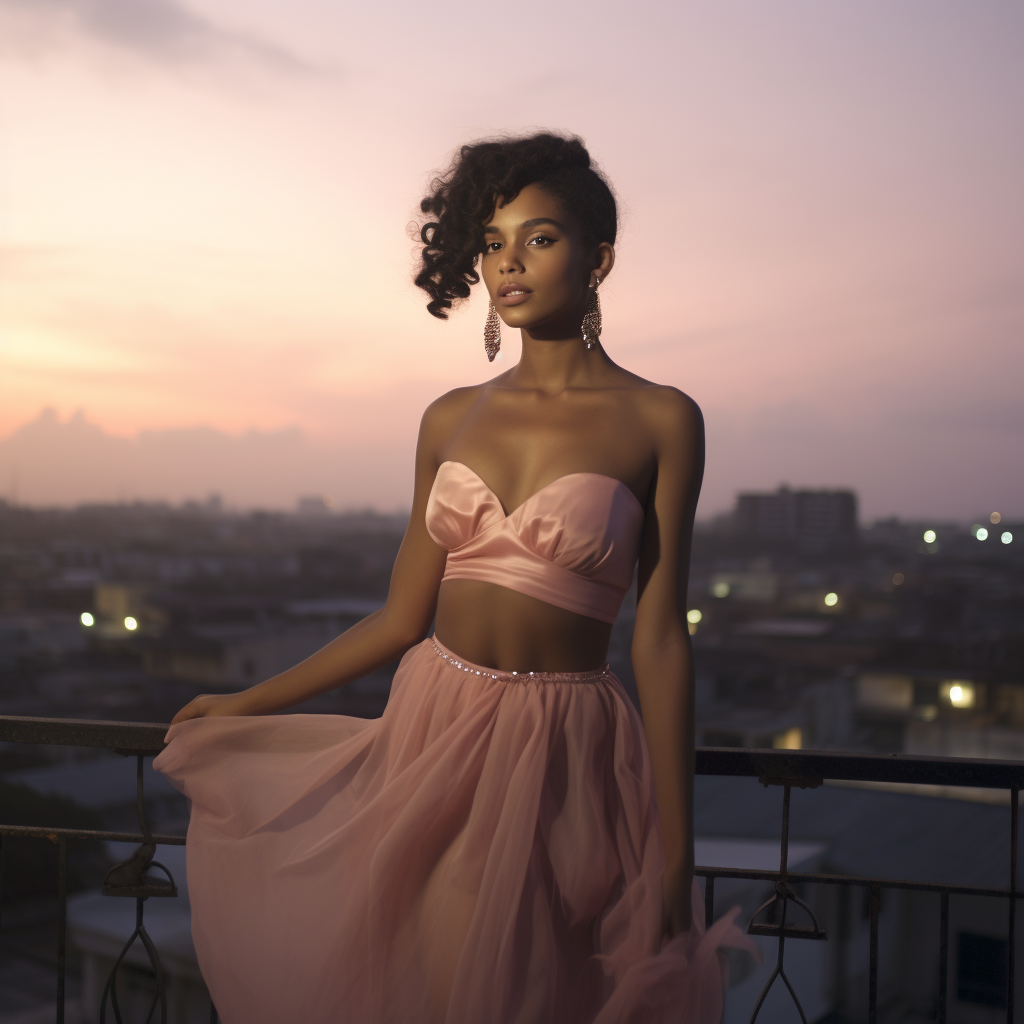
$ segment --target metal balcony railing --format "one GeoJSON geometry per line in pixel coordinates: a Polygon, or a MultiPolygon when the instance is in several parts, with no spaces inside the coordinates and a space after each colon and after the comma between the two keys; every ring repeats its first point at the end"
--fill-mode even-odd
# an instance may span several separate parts
{"type": "MultiPolygon", "coordinates": [[[[785,971],[786,940],[824,941],[827,936],[793,886],[804,883],[863,888],[869,893],[868,1020],[875,1024],[878,1012],[878,924],[880,895],[883,889],[932,892],[940,896],[940,923],[935,950],[938,961],[937,1021],[945,1024],[947,1008],[949,898],[952,894],[1006,899],[1008,949],[1006,1020],[1014,1024],[1015,921],[1017,898],[1018,796],[1024,782],[1024,762],[806,751],[697,748],[697,775],[748,777],[781,789],[781,834],[779,870],[765,871],[698,866],[695,872],[705,880],[705,917],[709,926],[714,919],[715,882],[719,877],[771,882],[775,893],[750,918],[749,933],[778,939],[776,963],[752,1013],[753,1024],[771,987],[780,980],[788,990],[801,1020],[807,1024],[799,996],[785,971]],[[826,780],[1008,790],[1007,855],[1009,862],[1009,889],[849,875],[792,872],[788,869],[791,791],[795,788],[816,788],[826,780]],[[792,913],[799,914],[805,923],[793,924],[792,913]],[[771,909],[774,920],[759,920],[771,909]]],[[[176,895],[173,879],[150,876],[157,845],[185,845],[184,836],[153,835],[146,822],[143,786],[143,759],[162,751],[166,725],[0,716],[0,742],[105,748],[136,759],[139,833],[19,826],[0,823],[0,843],[8,836],[31,837],[55,843],[58,849],[57,941],[55,991],[57,1024],[63,1024],[65,1013],[66,949],[66,870],[68,845],[87,839],[126,841],[141,844],[133,858],[109,872],[103,892],[137,899],[136,928],[110,975],[99,1012],[103,1022],[108,1001],[119,1024],[116,980],[118,968],[132,942],[140,938],[148,953],[156,981],[148,1021],[160,1006],[162,1022],[166,1022],[166,997],[159,958],[144,928],[143,904],[147,898],[176,895]]],[[[211,1022],[218,1020],[211,1005],[211,1022]]]]}

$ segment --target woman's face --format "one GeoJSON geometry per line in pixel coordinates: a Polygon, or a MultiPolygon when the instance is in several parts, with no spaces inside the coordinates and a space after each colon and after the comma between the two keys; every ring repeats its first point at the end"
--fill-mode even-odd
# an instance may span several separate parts
{"type": "Polygon", "coordinates": [[[492,301],[508,326],[527,330],[535,338],[556,338],[578,336],[590,284],[596,274],[601,280],[611,268],[612,248],[606,242],[597,247],[585,246],[578,226],[557,201],[537,185],[528,185],[511,201],[503,205],[500,200],[484,227],[484,248],[481,263],[482,276],[492,301]]]}

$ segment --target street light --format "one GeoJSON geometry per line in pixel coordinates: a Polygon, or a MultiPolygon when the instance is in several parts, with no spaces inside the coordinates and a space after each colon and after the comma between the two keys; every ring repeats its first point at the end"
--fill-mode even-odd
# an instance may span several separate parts
{"type": "Polygon", "coordinates": [[[941,684],[941,693],[953,707],[962,708],[972,708],[975,704],[975,688],[972,682],[964,680],[951,680],[941,684]]]}

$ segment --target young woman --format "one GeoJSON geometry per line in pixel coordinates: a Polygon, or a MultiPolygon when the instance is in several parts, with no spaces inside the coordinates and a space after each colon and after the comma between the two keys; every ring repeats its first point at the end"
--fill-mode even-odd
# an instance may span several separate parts
{"type": "Polygon", "coordinates": [[[482,277],[491,300],[484,340],[493,359],[502,321],[522,334],[521,361],[487,383],[450,392],[426,409],[419,433],[411,520],[395,564],[387,604],[295,668],[238,694],[198,697],[177,714],[157,764],[191,800],[188,867],[195,951],[225,1024],[611,1024],[717,1020],[724,987],[718,947],[750,945],[727,915],[705,934],[695,901],[692,829],[693,673],[685,605],[691,532],[703,468],[703,420],[695,403],[676,389],[649,383],[614,364],[601,344],[598,288],[614,267],[615,199],[579,139],[542,134],[466,145],[423,202],[423,266],[415,282],[429,294],[428,311],[441,318],[482,277]],[[266,716],[364,675],[402,655],[387,708],[379,721],[312,715],[266,716]],[[605,662],[611,628],[638,561],[638,601],[632,653],[643,724],[605,662]]]}

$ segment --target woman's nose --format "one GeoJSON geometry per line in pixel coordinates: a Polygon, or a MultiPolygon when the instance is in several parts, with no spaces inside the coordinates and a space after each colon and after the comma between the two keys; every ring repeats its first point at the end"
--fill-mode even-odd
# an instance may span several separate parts
{"type": "Polygon", "coordinates": [[[509,246],[501,251],[501,260],[499,263],[499,271],[504,274],[521,272],[523,268],[521,262],[517,253],[513,247],[509,246]]]}

